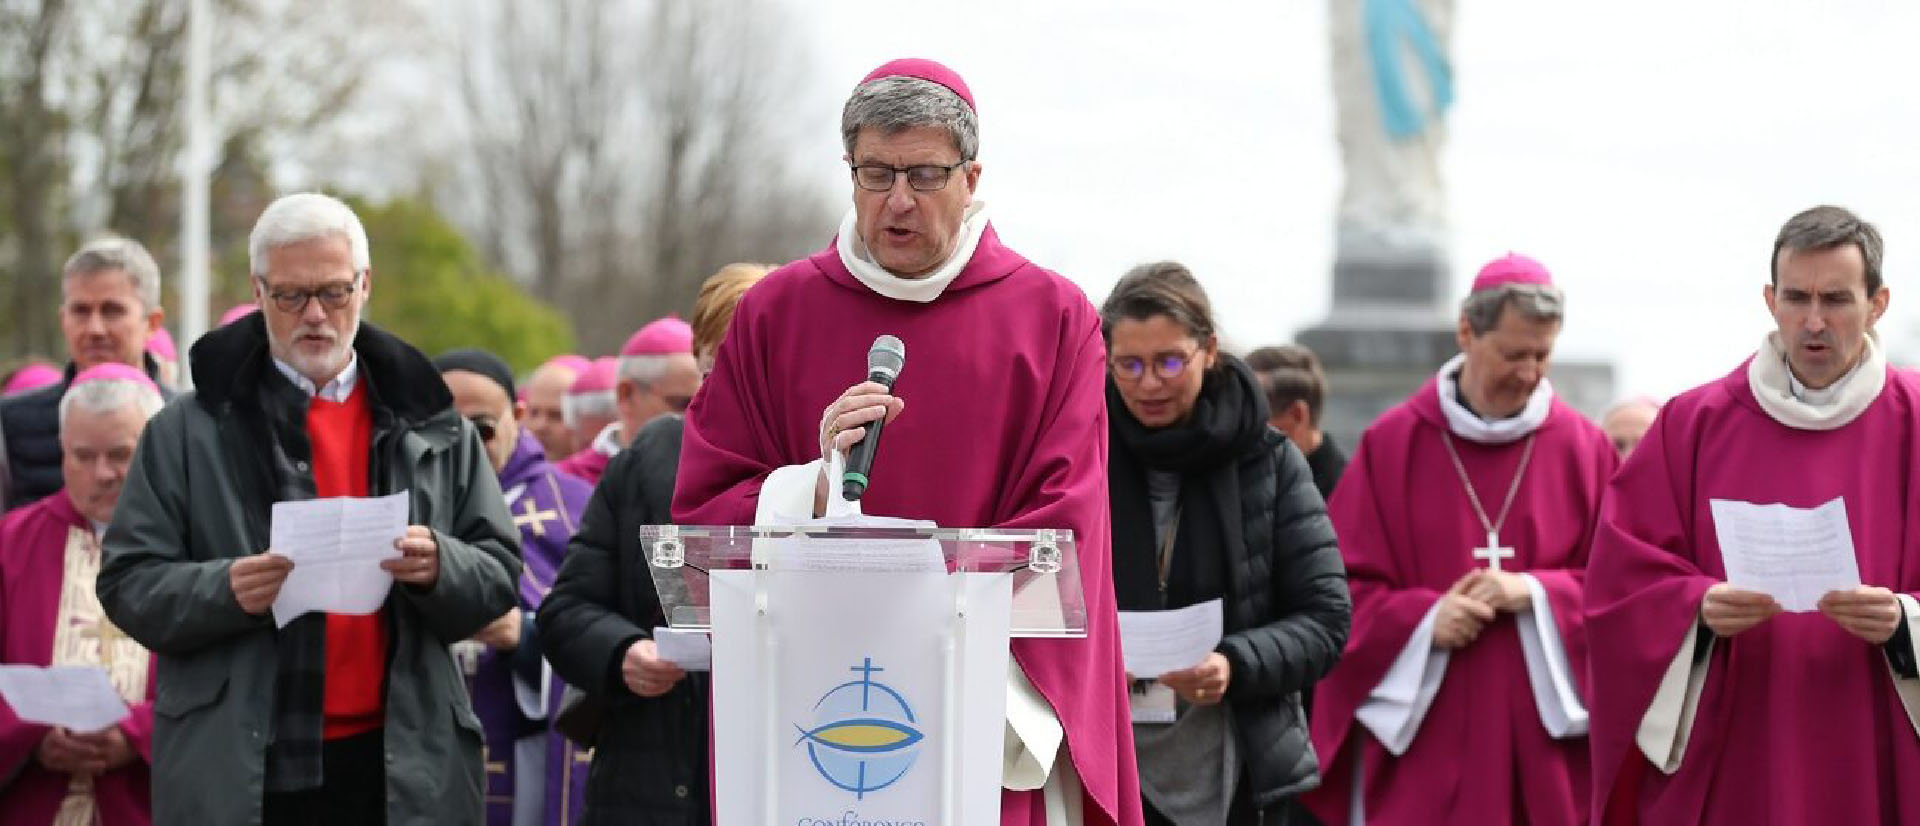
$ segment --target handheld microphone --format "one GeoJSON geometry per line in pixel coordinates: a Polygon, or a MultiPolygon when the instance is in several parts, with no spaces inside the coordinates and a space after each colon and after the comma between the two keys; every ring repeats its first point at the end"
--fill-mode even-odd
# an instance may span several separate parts
{"type": "MultiPolygon", "coordinates": [[[[859,501],[869,487],[869,476],[878,448],[879,440],[885,418],[866,424],[864,437],[850,449],[843,477],[843,497],[849,501],[859,501]]],[[[896,336],[882,335],[875,340],[868,353],[868,371],[867,380],[884,386],[890,391],[904,366],[905,352],[904,343],[896,336]]]]}

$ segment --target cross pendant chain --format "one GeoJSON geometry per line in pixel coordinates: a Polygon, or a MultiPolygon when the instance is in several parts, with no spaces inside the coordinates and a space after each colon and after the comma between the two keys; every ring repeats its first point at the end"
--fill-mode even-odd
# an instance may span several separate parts
{"type": "Polygon", "coordinates": [[[1497,533],[1490,531],[1487,536],[1487,542],[1486,546],[1474,549],[1471,553],[1476,559],[1486,560],[1488,569],[1495,571],[1502,571],[1501,560],[1515,557],[1515,552],[1513,548],[1500,546],[1497,533]]]}
{"type": "Polygon", "coordinates": [[[1476,517],[1486,532],[1486,545],[1472,550],[1472,556],[1487,563],[1488,570],[1503,571],[1502,560],[1515,558],[1515,548],[1500,545],[1499,533],[1509,515],[1526,472],[1535,446],[1535,436],[1529,434],[1497,521],[1489,519],[1450,435],[1443,430],[1441,434],[1444,444],[1476,517]]]}

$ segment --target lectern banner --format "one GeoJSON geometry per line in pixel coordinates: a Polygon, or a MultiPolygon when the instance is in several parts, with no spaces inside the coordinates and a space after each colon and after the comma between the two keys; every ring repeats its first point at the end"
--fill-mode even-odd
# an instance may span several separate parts
{"type": "Polygon", "coordinates": [[[931,570],[714,570],[711,577],[716,795],[716,822],[722,826],[861,826],[997,822],[1012,575],[1005,574],[950,574],[936,566],[931,570]]]}

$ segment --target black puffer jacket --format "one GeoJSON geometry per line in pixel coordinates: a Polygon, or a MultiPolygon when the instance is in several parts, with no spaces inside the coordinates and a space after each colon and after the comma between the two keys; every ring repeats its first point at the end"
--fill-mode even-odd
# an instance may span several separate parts
{"type": "Polygon", "coordinates": [[[1228,659],[1232,672],[1225,699],[1233,710],[1239,757],[1254,804],[1263,809],[1318,785],[1320,776],[1299,694],[1333,667],[1344,646],[1351,618],[1351,603],[1333,529],[1305,458],[1286,437],[1265,425],[1264,402],[1244,364],[1225,355],[1221,366],[1209,374],[1189,426],[1212,431],[1207,438],[1141,428],[1109,383],[1110,419],[1114,422],[1109,483],[1113,517],[1116,588],[1122,609],[1157,608],[1152,518],[1145,498],[1147,469],[1178,471],[1182,477],[1182,512],[1177,549],[1200,548],[1187,564],[1224,565],[1224,638],[1216,650],[1228,659]]]}
{"type": "Polygon", "coordinates": [[[581,825],[690,826],[710,823],[708,780],[708,674],[691,673],[665,695],[648,699],[629,691],[621,675],[623,652],[664,621],[639,535],[641,525],[668,523],[684,420],[675,414],[654,419],[640,430],[633,444],[612,459],[587,506],[555,582],[537,614],[545,656],[562,679],[603,700],[605,711],[594,747],[581,825]]]}

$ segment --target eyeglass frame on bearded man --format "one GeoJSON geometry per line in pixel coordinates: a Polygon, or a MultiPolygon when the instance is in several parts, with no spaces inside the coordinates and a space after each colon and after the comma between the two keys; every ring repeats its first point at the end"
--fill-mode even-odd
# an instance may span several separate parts
{"type": "Polygon", "coordinates": [[[284,313],[295,315],[302,313],[311,301],[317,299],[325,310],[341,310],[349,306],[353,295],[361,289],[367,270],[354,271],[352,280],[343,285],[337,282],[310,289],[284,289],[271,287],[264,276],[255,276],[266,298],[270,300],[275,308],[284,313]],[[290,307],[284,302],[295,298],[299,299],[299,304],[290,307]]]}

